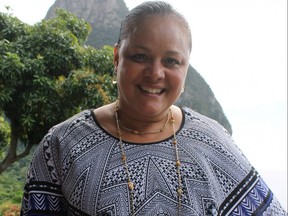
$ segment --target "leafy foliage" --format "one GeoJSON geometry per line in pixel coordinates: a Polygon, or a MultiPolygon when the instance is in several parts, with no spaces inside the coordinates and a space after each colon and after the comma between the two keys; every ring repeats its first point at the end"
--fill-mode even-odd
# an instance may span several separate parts
{"type": "Polygon", "coordinates": [[[5,157],[4,153],[9,143],[10,139],[9,134],[10,136],[11,131],[10,130],[9,124],[0,114],[0,160],[4,158],[5,157]]]}
{"type": "MultiPolygon", "coordinates": [[[[10,202],[14,204],[18,204],[22,202],[21,201],[23,193],[23,189],[28,165],[32,158],[32,156],[30,155],[26,157],[19,160],[11,165],[5,172],[5,174],[0,175],[0,204],[7,203],[5,202],[10,202]]],[[[22,144],[19,148],[24,148],[22,144]]]]}
{"type": "Polygon", "coordinates": [[[6,201],[8,202],[5,202],[1,204],[0,205],[0,216],[16,216],[20,215],[20,209],[21,205],[20,204],[16,204],[9,202],[11,201],[6,201]]]}
{"type": "Polygon", "coordinates": [[[18,40],[16,39],[22,35],[25,35],[27,30],[27,25],[23,23],[17,18],[7,14],[3,13],[0,12],[0,40],[1,40],[5,39],[9,41],[13,41],[18,40]]]}
{"type": "Polygon", "coordinates": [[[55,19],[45,20],[32,26],[26,25],[10,15],[0,13],[1,26],[0,33],[0,112],[3,116],[2,120],[7,119],[5,126],[0,128],[0,146],[2,153],[5,145],[7,149],[7,153],[0,165],[0,174],[14,162],[27,155],[31,147],[39,142],[49,128],[83,109],[101,106],[114,100],[117,94],[116,86],[112,85],[113,67],[113,48],[108,46],[98,49],[83,45],[92,29],[87,22],[66,11],[58,9],[55,19]],[[26,148],[21,152],[17,152],[20,143],[24,143],[26,148]],[[7,130],[7,122],[10,126],[7,130]]]}
{"type": "MultiPolygon", "coordinates": [[[[26,157],[19,160],[12,164],[5,172],[0,175],[0,216],[11,215],[20,215],[20,211],[21,201],[23,194],[23,189],[25,181],[28,166],[32,158],[32,154],[31,154],[26,157]]],[[[25,148],[23,144],[22,143],[19,147],[21,152],[25,148]]],[[[36,147],[33,147],[33,151],[34,149],[36,147]]]]}

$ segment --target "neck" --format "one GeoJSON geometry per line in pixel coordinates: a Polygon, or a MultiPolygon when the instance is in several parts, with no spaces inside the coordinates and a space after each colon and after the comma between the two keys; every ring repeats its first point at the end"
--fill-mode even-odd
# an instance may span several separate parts
{"type": "Polygon", "coordinates": [[[118,100],[115,105],[115,112],[117,112],[117,114],[119,121],[121,130],[136,135],[143,135],[156,134],[164,132],[168,123],[169,118],[171,118],[172,114],[171,108],[170,108],[162,113],[161,115],[155,116],[153,118],[141,117],[139,116],[135,117],[127,112],[127,116],[124,110],[121,110],[121,106],[120,108],[118,100]]]}

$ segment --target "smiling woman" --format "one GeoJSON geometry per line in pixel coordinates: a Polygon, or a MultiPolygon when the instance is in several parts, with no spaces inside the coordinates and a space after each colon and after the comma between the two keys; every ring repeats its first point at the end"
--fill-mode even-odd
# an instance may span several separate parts
{"type": "Polygon", "coordinates": [[[129,37],[120,33],[120,40],[118,44],[115,48],[115,57],[114,62],[118,77],[119,105],[123,112],[130,113],[131,118],[137,119],[142,116],[148,121],[147,117],[154,115],[163,118],[161,115],[165,114],[167,110],[180,96],[184,83],[189,63],[189,56],[190,52],[189,45],[189,40],[183,41],[182,38],[189,38],[181,26],[176,25],[179,21],[172,16],[165,19],[160,16],[152,16],[145,17],[145,21],[139,21],[137,20],[132,23],[128,22],[127,26],[122,24],[123,31],[125,32],[136,24],[142,27],[137,30],[132,32],[128,32],[129,37]],[[123,56],[121,59],[119,56],[123,56]]]}
{"type": "MultiPolygon", "coordinates": [[[[207,80],[221,104],[233,127],[233,135],[234,139],[273,190],[283,205],[287,207],[287,71],[287,1],[277,0],[249,1],[189,1],[189,8],[186,1],[169,0],[187,17],[193,31],[193,46],[192,59],[193,65],[207,80]]],[[[0,5],[0,11],[6,11],[4,5],[8,5],[12,8],[11,12],[26,23],[33,24],[41,20],[55,0],[45,0],[41,1],[35,0],[1,0],[0,5]]],[[[125,0],[127,6],[131,9],[143,0],[125,0]]]]}
{"type": "Polygon", "coordinates": [[[28,173],[23,200],[22,215],[117,215],[121,216],[130,215],[231,215],[286,215],[279,202],[262,178],[235,144],[226,130],[219,124],[213,120],[198,113],[187,107],[179,107],[174,105],[181,94],[187,73],[191,49],[191,34],[187,20],[169,4],[161,1],[143,3],[130,11],[122,22],[119,38],[114,50],[114,68],[117,75],[118,100],[96,109],[86,110],[53,127],[43,139],[36,150],[28,173]]]}
{"type": "MultiPolygon", "coordinates": [[[[186,1],[168,0],[186,16],[193,31],[193,49],[191,61],[193,65],[201,74],[209,84],[233,126],[233,138],[252,163],[266,180],[283,205],[287,207],[287,82],[287,1],[277,0],[249,1],[216,1],[212,0],[202,1],[189,1],[189,8],[186,1]],[[269,161],[262,158],[271,158],[269,161]]],[[[33,24],[41,20],[55,0],[0,0],[0,11],[6,11],[4,5],[9,5],[12,13],[26,23],[33,24]]],[[[125,0],[127,6],[131,9],[143,0],[125,0]]]]}

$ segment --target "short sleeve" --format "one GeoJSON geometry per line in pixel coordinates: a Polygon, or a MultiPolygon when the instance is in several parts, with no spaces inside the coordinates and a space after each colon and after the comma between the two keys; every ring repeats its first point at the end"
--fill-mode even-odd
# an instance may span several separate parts
{"type": "Polygon", "coordinates": [[[57,169],[55,165],[55,160],[54,156],[51,151],[51,146],[56,144],[51,139],[54,130],[53,127],[43,139],[35,151],[27,174],[27,178],[25,183],[23,199],[22,200],[21,215],[25,216],[40,215],[44,216],[47,215],[66,215],[66,210],[64,198],[61,189],[61,183],[57,169]]]}

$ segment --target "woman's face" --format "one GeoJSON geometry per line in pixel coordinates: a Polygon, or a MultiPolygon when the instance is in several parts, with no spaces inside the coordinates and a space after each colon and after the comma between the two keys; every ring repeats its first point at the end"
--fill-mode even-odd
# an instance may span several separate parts
{"type": "Polygon", "coordinates": [[[189,64],[189,57],[190,53],[189,48],[188,39],[184,29],[178,18],[167,16],[150,16],[143,19],[135,28],[132,34],[126,39],[122,41],[120,46],[116,50],[114,58],[114,64],[117,70],[117,79],[120,109],[149,117],[158,115],[166,111],[179,97],[184,84],[189,64]]]}

